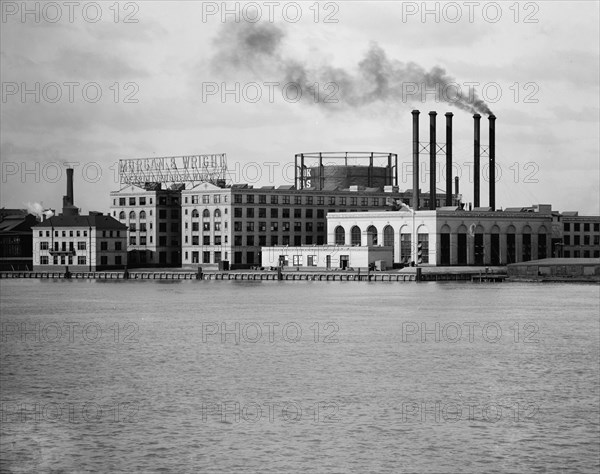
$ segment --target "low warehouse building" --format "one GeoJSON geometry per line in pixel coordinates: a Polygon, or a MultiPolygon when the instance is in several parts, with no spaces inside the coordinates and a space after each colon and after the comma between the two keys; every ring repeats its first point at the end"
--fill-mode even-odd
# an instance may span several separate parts
{"type": "Polygon", "coordinates": [[[294,247],[284,246],[262,247],[262,267],[294,267],[312,269],[355,269],[367,269],[371,267],[383,270],[393,267],[393,249],[389,247],[373,246],[323,245],[325,246],[302,246],[294,247]]]}

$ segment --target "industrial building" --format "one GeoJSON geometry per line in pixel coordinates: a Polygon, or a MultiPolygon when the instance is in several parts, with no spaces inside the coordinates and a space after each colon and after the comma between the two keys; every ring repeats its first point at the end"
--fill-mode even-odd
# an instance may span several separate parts
{"type": "Polygon", "coordinates": [[[0,270],[10,271],[23,270],[31,270],[33,264],[32,253],[32,227],[37,224],[37,218],[25,210],[15,209],[8,209],[2,208],[0,211],[0,270]]]}
{"type": "Polygon", "coordinates": [[[430,155],[430,195],[435,197],[429,201],[429,210],[404,206],[402,210],[389,212],[364,212],[353,214],[332,213],[328,215],[328,244],[362,246],[381,245],[394,247],[394,263],[399,264],[452,265],[501,265],[551,257],[600,257],[600,217],[582,217],[574,213],[561,214],[552,210],[551,205],[537,205],[519,208],[496,209],[495,198],[495,116],[489,116],[489,144],[485,148],[481,146],[479,113],[474,115],[474,207],[448,205],[439,207],[435,192],[437,151],[445,150],[447,170],[452,168],[452,113],[446,113],[446,143],[441,145],[436,142],[436,112],[430,112],[430,139],[427,144],[419,142],[419,110],[413,113],[413,165],[414,175],[413,202],[420,202],[418,187],[419,152],[426,150],[430,155]],[[480,160],[482,155],[489,156],[489,207],[480,207],[480,160]]]}
{"type": "Polygon", "coordinates": [[[302,269],[321,269],[332,270],[367,269],[371,268],[379,270],[391,269],[393,265],[393,253],[391,247],[375,246],[364,247],[345,245],[317,245],[315,246],[278,246],[263,248],[261,266],[266,267],[282,267],[302,269]]]}
{"type": "MultiPolygon", "coordinates": [[[[111,194],[111,211],[113,216],[129,227],[128,248],[130,265],[150,266],[154,264],[193,266],[219,265],[225,261],[236,269],[261,263],[261,248],[280,245],[323,245],[327,242],[326,217],[329,212],[350,212],[391,209],[399,202],[412,203],[413,192],[400,192],[397,186],[397,156],[390,153],[362,152],[336,152],[332,153],[311,153],[296,155],[296,185],[255,187],[245,184],[225,185],[222,157],[217,160],[219,168],[210,175],[206,166],[200,166],[209,155],[196,157],[176,157],[182,160],[160,158],[138,162],[134,166],[124,162],[122,176],[127,185],[111,194]],[[162,185],[177,180],[186,182],[162,190],[162,185]],[[163,179],[165,183],[147,183],[148,179],[163,179]]],[[[451,200],[454,205],[460,205],[460,195],[452,195],[451,200]]],[[[429,194],[420,196],[423,205],[429,205],[429,194]]]]}
{"type": "Polygon", "coordinates": [[[47,218],[33,227],[33,271],[62,271],[67,267],[72,271],[92,271],[114,269],[124,269],[127,264],[127,227],[112,217],[98,212],[91,212],[87,215],[81,215],[79,209],[74,206],[73,181],[73,169],[67,169],[67,195],[63,197],[63,208],[61,214],[47,218]]]}

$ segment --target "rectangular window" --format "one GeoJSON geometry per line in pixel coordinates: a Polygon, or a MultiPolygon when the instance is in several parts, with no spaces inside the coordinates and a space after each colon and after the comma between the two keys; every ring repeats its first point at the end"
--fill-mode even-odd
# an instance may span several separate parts
{"type": "Polygon", "coordinates": [[[294,211],[294,218],[298,219],[302,217],[301,209],[299,208],[295,208],[294,211]]]}
{"type": "Polygon", "coordinates": [[[210,222],[203,222],[203,231],[210,231],[210,222]]]}
{"type": "Polygon", "coordinates": [[[402,263],[407,263],[411,261],[411,234],[400,234],[400,258],[402,263]]]}
{"type": "Polygon", "coordinates": [[[222,242],[221,235],[215,235],[214,238],[214,245],[221,245],[222,242]]]}
{"type": "Polygon", "coordinates": [[[210,236],[203,236],[203,245],[208,246],[206,245],[210,245],[210,236]]]}
{"type": "Polygon", "coordinates": [[[108,263],[108,257],[106,256],[101,256],[101,265],[107,265],[108,263]]]}
{"type": "Polygon", "coordinates": [[[78,265],[86,265],[86,256],[78,256],[78,265]]]}
{"type": "Polygon", "coordinates": [[[238,235],[237,235],[235,236],[234,237],[234,245],[237,246],[242,246],[242,236],[238,235]]]}
{"type": "Polygon", "coordinates": [[[122,243],[120,241],[116,241],[115,244],[115,250],[119,251],[122,250],[122,243]]]}
{"type": "Polygon", "coordinates": [[[49,243],[46,241],[42,241],[44,242],[40,242],[40,250],[48,250],[49,246],[49,243]]]}
{"type": "Polygon", "coordinates": [[[266,208],[259,208],[258,211],[258,217],[261,218],[266,218],[267,215],[266,208]]]}
{"type": "Polygon", "coordinates": [[[294,246],[301,246],[301,236],[299,235],[295,235],[294,238],[294,246]]]}
{"type": "Polygon", "coordinates": [[[217,194],[213,196],[213,203],[218,204],[221,202],[221,196],[217,194]]]}
{"type": "Polygon", "coordinates": [[[336,199],[334,196],[330,196],[329,199],[329,205],[335,205],[336,199]]]}
{"type": "Polygon", "coordinates": [[[283,204],[290,204],[290,196],[288,195],[284,195],[283,197],[282,195],[282,200],[283,204]]]}
{"type": "Polygon", "coordinates": [[[104,241],[101,241],[100,246],[101,244],[101,250],[108,250],[108,242],[104,241]]]}
{"type": "Polygon", "coordinates": [[[147,237],[145,236],[140,236],[140,245],[147,245],[147,237]]]}
{"type": "Polygon", "coordinates": [[[274,232],[278,231],[278,222],[271,222],[271,227],[270,227],[272,232],[274,232]]]}
{"type": "Polygon", "coordinates": [[[214,225],[214,230],[216,231],[220,231],[221,229],[221,224],[220,222],[216,222],[214,225]]]}
{"type": "Polygon", "coordinates": [[[161,222],[160,224],[159,222],[159,232],[167,232],[167,224],[165,222],[161,222]]]}
{"type": "Polygon", "coordinates": [[[324,205],[324,196],[318,196],[317,199],[317,205],[324,205]]]}
{"type": "Polygon", "coordinates": [[[246,217],[249,218],[254,218],[254,208],[250,207],[249,206],[246,210],[246,217]]]}
{"type": "Polygon", "coordinates": [[[293,258],[293,266],[302,266],[302,255],[294,255],[293,258]]]}
{"type": "Polygon", "coordinates": [[[285,208],[283,209],[282,210],[282,218],[289,218],[290,216],[290,210],[289,208],[285,208]]]}
{"type": "Polygon", "coordinates": [[[202,203],[205,204],[209,204],[210,202],[210,196],[208,195],[202,195],[202,203]]]}
{"type": "Polygon", "coordinates": [[[126,204],[126,198],[119,198],[119,206],[125,206],[126,204]]]}
{"type": "Polygon", "coordinates": [[[141,206],[146,205],[146,197],[139,197],[139,205],[141,206]]]}
{"type": "Polygon", "coordinates": [[[136,198],[134,197],[130,197],[129,200],[129,205],[131,206],[135,206],[136,202],[136,198]]]}
{"type": "Polygon", "coordinates": [[[317,218],[320,219],[324,219],[325,217],[325,211],[322,209],[318,209],[317,212],[317,218]]]}
{"type": "Polygon", "coordinates": [[[115,265],[121,265],[122,263],[122,257],[120,255],[116,255],[118,256],[115,256],[115,265]]]}
{"type": "Polygon", "coordinates": [[[278,218],[278,208],[271,208],[271,218],[274,219],[278,218]]]}
{"type": "Polygon", "coordinates": [[[590,223],[584,223],[584,232],[589,232],[590,230],[590,223]]]}
{"type": "Polygon", "coordinates": [[[308,255],[307,258],[307,266],[316,266],[317,264],[317,256],[315,255],[308,255]]]}
{"type": "Polygon", "coordinates": [[[266,232],[266,222],[262,221],[258,223],[258,231],[261,232],[266,232]]]}
{"type": "Polygon", "coordinates": [[[301,222],[295,221],[294,224],[294,232],[300,232],[302,231],[302,227],[301,222]]]}
{"type": "Polygon", "coordinates": [[[198,204],[199,202],[199,196],[197,195],[192,195],[191,198],[191,203],[194,204],[198,204]]]}
{"type": "Polygon", "coordinates": [[[341,205],[345,206],[346,204],[346,199],[348,198],[344,197],[340,197],[340,205],[341,205]]]}
{"type": "Polygon", "coordinates": [[[198,246],[199,244],[199,236],[192,236],[192,245],[194,246],[198,246]]]}
{"type": "Polygon", "coordinates": [[[278,236],[275,235],[271,237],[271,246],[277,246],[278,244],[278,236]]]}
{"type": "Polygon", "coordinates": [[[250,235],[248,237],[247,235],[246,244],[248,246],[253,246],[254,244],[254,236],[250,235]]]}
{"type": "Polygon", "coordinates": [[[288,222],[283,222],[282,225],[282,231],[285,232],[289,232],[290,230],[290,223],[288,222]]]}
{"type": "Polygon", "coordinates": [[[254,196],[253,194],[249,194],[247,195],[246,196],[246,202],[249,203],[254,203],[254,196]]]}
{"type": "Polygon", "coordinates": [[[305,228],[307,232],[312,232],[313,230],[313,223],[311,222],[306,222],[305,224],[305,228]]]}
{"type": "Polygon", "coordinates": [[[84,241],[79,241],[77,245],[78,245],[78,250],[86,250],[86,242],[84,241]]]}
{"type": "Polygon", "coordinates": [[[271,195],[270,198],[270,203],[273,204],[278,204],[278,196],[276,195],[271,195]]]}
{"type": "Polygon", "coordinates": [[[358,198],[356,197],[351,197],[350,200],[350,205],[353,206],[357,206],[357,204],[358,198]]]}
{"type": "Polygon", "coordinates": [[[47,265],[49,264],[49,260],[48,256],[41,256],[40,259],[40,264],[43,265],[47,265]]]}
{"type": "Polygon", "coordinates": [[[254,232],[254,222],[247,222],[247,224],[246,228],[247,232],[254,232]]]}
{"type": "Polygon", "coordinates": [[[294,203],[297,205],[301,205],[302,203],[302,197],[300,196],[295,196],[294,203]]]}
{"type": "Polygon", "coordinates": [[[242,230],[242,222],[238,221],[235,221],[234,224],[234,231],[237,232],[241,232],[242,230]]]}
{"type": "Polygon", "coordinates": [[[204,251],[203,254],[203,263],[210,263],[210,252],[208,251],[204,251]]]}
{"type": "Polygon", "coordinates": [[[145,222],[141,222],[143,223],[140,223],[140,229],[139,227],[140,232],[145,232],[147,231],[147,227],[145,222]]]}
{"type": "Polygon", "coordinates": [[[309,205],[313,205],[313,196],[307,196],[306,199],[306,204],[309,205]]]}
{"type": "Polygon", "coordinates": [[[259,195],[259,204],[266,204],[267,200],[266,199],[266,195],[259,195]]]}
{"type": "Polygon", "coordinates": [[[130,236],[129,240],[129,244],[132,245],[137,245],[137,237],[135,236],[130,236]]]}
{"type": "Polygon", "coordinates": [[[242,208],[240,208],[236,207],[235,209],[234,207],[234,217],[239,218],[243,217],[242,216],[242,208]]]}
{"type": "Polygon", "coordinates": [[[306,212],[306,218],[313,218],[313,209],[306,209],[305,214],[306,212]]]}
{"type": "Polygon", "coordinates": [[[259,246],[266,246],[266,236],[264,235],[259,235],[259,246]]]}
{"type": "Polygon", "coordinates": [[[235,204],[239,204],[242,203],[242,195],[240,194],[234,194],[234,202],[235,204]]]}

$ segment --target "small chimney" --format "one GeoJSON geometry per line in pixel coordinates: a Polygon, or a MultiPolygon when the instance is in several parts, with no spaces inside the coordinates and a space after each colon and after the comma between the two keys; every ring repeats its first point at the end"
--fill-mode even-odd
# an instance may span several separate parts
{"type": "Polygon", "coordinates": [[[413,171],[412,169],[413,177],[413,209],[418,211],[419,207],[419,118],[420,110],[412,110],[413,120],[413,171]]]}
{"type": "Polygon", "coordinates": [[[430,142],[429,146],[430,150],[430,193],[429,191],[430,199],[430,203],[429,210],[436,210],[436,154],[437,149],[436,136],[436,119],[437,113],[434,111],[429,112],[430,120],[430,142]]]}
{"type": "Polygon", "coordinates": [[[453,113],[448,112],[445,114],[446,120],[446,206],[452,206],[452,138],[452,121],[453,113]]]}
{"type": "Polygon", "coordinates": [[[492,114],[488,117],[489,121],[489,206],[493,212],[496,210],[495,199],[495,126],[496,116],[492,114]]]}
{"type": "Polygon", "coordinates": [[[481,114],[473,114],[474,122],[474,201],[473,203],[474,207],[480,207],[480,124],[481,114]]]}

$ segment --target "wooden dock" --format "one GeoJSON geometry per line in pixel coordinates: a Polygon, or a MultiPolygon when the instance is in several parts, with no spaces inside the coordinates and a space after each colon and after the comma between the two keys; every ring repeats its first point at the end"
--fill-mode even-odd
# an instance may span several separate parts
{"type": "Polygon", "coordinates": [[[209,280],[228,281],[234,280],[243,281],[273,281],[277,280],[290,281],[351,281],[374,282],[416,282],[467,281],[479,283],[502,282],[508,277],[504,274],[491,273],[487,274],[475,274],[471,272],[435,272],[399,273],[373,272],[369,273],[353,272],[283,272],[279,275],[275,272],[256,271],[258,272],[232,271],[199,273],[195,272],[176,272],[162,271],[158,272],[144,271],[113,272],[109,271],[101,272],[72,272],[68,275],[63,272],[28,272],[22,271],[14,272],[2,271],[0,275],[0,279],[84,279],[107,280],[209,280]]]}

